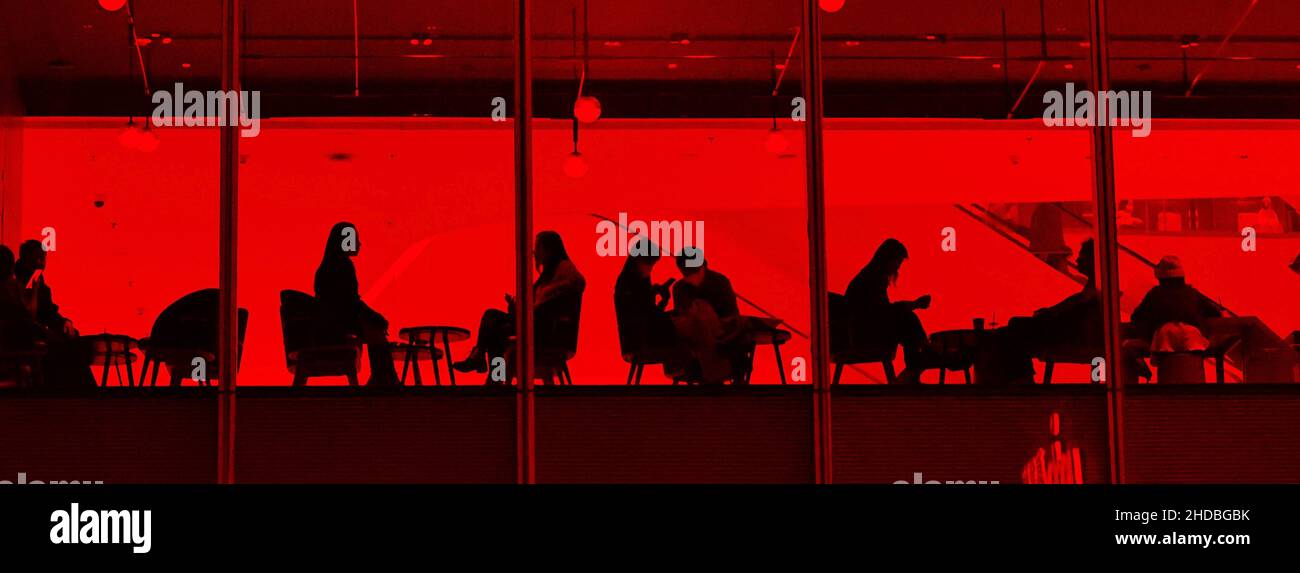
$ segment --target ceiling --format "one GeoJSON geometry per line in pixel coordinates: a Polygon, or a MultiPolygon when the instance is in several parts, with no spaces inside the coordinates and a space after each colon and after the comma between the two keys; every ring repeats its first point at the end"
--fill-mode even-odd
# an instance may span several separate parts
{"type": "MultiPolygon", "coordinates": [[[[243,1],[242,86],[263,91],[263,112],[274,115],[481,115],[491,94],[509,96],[513,74],[513,0],[355,0],[357,38],[354,44],[354,0],[243,1]]],[[[830,115],[1006,116],[1026,85],[1031,96],[1069,81],[1085,84],[1089,75],[1088,0],[848,0],[843,10],[823,17],[823,54],[830,115]]],[[[629,116],[766,115],[773,76],[784,72],[781,94],[799,95],[800,49],[785,66],[800,19],[801,0],[589,0],[587,11],[588,91],[601,97],[608,114],[629,116]]],[[[1300,1],[1290,0],[1210,0],[1110,1],[1111,71],[1116,87],[1152,89],[1160,102],[1156,114],[1300,118],[1300,1]]],[[[93,0],[12,1],[3,23],[4,43],[29,115],[107,115],[149,106],[128,34],[126,11],[106,12],[93,0]]],[[[134,0],[138,36],[151,41],[141,48],[152,87],[181,82],[202,90],[217,86],[220,66],[219,0],[134,0]]],[[[539,115],[564,116],[572,100],[583,51],[583,3],[579,0],[534,0],[535,73],[539,115]]]]}

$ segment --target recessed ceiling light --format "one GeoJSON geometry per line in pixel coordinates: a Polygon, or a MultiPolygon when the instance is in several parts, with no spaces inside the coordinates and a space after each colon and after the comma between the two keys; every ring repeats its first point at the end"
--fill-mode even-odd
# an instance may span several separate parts
{"type": "Polygon", "coordinates": [[[846,47],[858,47],[862,44],[860,43],[862,42],[854,40],[844,41],[843,44],[846,47]]]}
{"type": "Polygon", "coordinates": [[[181,66],[184,69],[189,69],[191,68],[191,64],[187,62],[186,63],[182,63],[181,66]]]}
{"type": "Polygon", "coordinates": [[[611,40],[603,41],[603,45],[606,47],[615,48],[620,47],[623,45],[621,41],[611,40]]]}
{"type": "Polygon", "coordinates": [[[671,62],[667,64],[667,69],[671,70],[675,70],[678,68],[678,64],[671,62]]]}

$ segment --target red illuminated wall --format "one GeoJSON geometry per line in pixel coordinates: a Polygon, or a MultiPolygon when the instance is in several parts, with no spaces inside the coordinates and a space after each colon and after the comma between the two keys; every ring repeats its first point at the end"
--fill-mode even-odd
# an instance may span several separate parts
{"type": "MultiPolygon", "coordinates": [[[[479,313],[513,289],[513,213],[511,125],[477,120],[371,120],[268,120],[259,137],[241,142],[239,300],[252,312],[240,380],[245,385],[287,384],[278,321],[278,292],[285,287],[309,291],[329,225],[344,218],[357,224],[364,245],[357,263],[363,296],[395,326],[442,323],[476,328],[479,313]]],[[[931,330],[969,326],[972,316],[1023,314],[1068,295],[1076,286],[951,208],[954,202],[1075,201],[1091,198],[1087,132],[1020,121],[832,121],[827,137],[829,279],[832,290],[841,291],[883,237],[898,236],[913,250],[896,296],[934,295],[937,304],[922,316],[931,330]],[[959,230],[958,252],[939,252],[940,230],[949,225],[959,230]]],[[[592,168],[583,180],[564,178],[560,164],[570,147],[567,122],[540,122],[536,140],[536,228],[559,230],[588,282],[579,353],[571,368],[578,384],[622,383],[628,370],[619,358],[611,291],[622,260],[595,256],[594,213],[645,219],[705,220],[709,263],[732,278],[739,293],[803,330],[808,322],[804,168],[796,132],[787,158],[764,151],[764,121],[604,120],[583,134],[582,149],[592,168]]],[[[144,336],[163,306],[186,292],[217,285],[217,132],[200,128],[166,129],[159,150],[146,155],[117,145],[118,120],[28,119],[23,135],[22,229],[29,238],[48,225],[58,231],[58,251],[51,256],[48,278],[64,311],[86,332],[109,331],[144,336]]],[[[1146,140],[1117,136],[1119,194],[1125,198],[1294,194],[1300,182],[1293,160],[1300,123],[1191,121],[1158,124],[1146,140]]],[[[1275,262],[1300,252],[1300,239],[1262,241],[1258,258],[1244,258],[1230,237],[1134,238],[1140,251],[1157,256],[1176,249],[1194,275],[1239,312],[1260,314],[1276,331],[1291,332],[1300,322],[1300,308],[1279,304],[1297,281],[1275,262]]],[[[1124,289],[1139,294],[1150,282],[1148,270],[1125,266],[1124,289]]],[[[763,349],[754,382],[775,382],[772,359],[763,349]]],[[[784,352],[785,359],[807,354],[807,342],[797,337],[784,352]]],[[[661,263],[663,278],[676,271],[661,263]]]]}

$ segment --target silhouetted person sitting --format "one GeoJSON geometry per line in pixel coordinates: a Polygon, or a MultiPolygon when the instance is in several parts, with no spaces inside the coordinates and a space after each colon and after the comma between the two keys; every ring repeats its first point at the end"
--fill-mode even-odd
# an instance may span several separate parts
{"type": "Polygon", "coordinates": [[[911,301],[890,301],[888,294],[889,287],[896,284],[903,263],[908,257],[908,252],[900,241],[890,238],[882,242],[867,265],[859,271],[849,284],[844,295],[850,313],[853,345],[861,347],[893,347],[902,346],[906,368],[898,377],[898,383],[918,383],[920,375],[930,359],[929,344],[926,332],[915,310],[929,308],[932,299],[928,294],[911,301]]]}
{"type": "Polygon", "coordinates": [[[747,365],[747,351],[752,345],[747,336],[747,327],[739,313],[737,298],[730,281],[725,275],[710,268],[701,250],[687,246],[676,258],[676,264],[683,277],[672,286],[672,297],[674,301],[673,321],[678,338],[686,345],[694,363],[687,365],[685,371],[670,372],[675,377],[698,380],[703,383],[722,383],[729,379],[737,381],[747,365]]]}
{"type": "Polygon", "coordinates": [[[30,350],[40,336],[40,329],[34,321],[23,302],[22,295],[14,275],[15,256],[10,248],[0,244],[0,350],[30,350]]]}
{"type": "Polygon", "coordinates": [[[14,277],[22,296],[24,305],[46,341],[47,351],[44,368],[46,384],[53,386],[79,388],[94,388],[95,382],[90,367],[90,350],[78,340],[78,332],[71,321],[60,314],[58,305],[53,302],[52,291],[45,281],[44,272],[47,262],[47,254],[38,240],[27,240],[20,246],[19,257],[14,266],[14,277]]]}
{"type": "Polygon", "coordinates": [[[314,283],[315,295],[322,311],[346,331],[359,337],[367,347],[370,375],[367,385],[386,386],[399,384],[387,338],[388,320],[361,300],[355,266],[351,259],[359,253],[361,243],[355,226],[347,221],[334,224],[327,239],[322,260],[315,274],[314,283]]]}
{"type": "MultiPolygon", "coordinates": [[[[540,273],[533,286],[533,302],[535,334],[546,332],[557,320],[576,320],[567,304],[575,297],[580,298],[585,288],[585,279],[570,259],[559,234],[553,231],[543,231],[537,234],[534,247],[534,262],[540,273]]],[[[488,357],[503,357],[506,353],[509,340],[515,333],[515,298],[507,293],[505,297],[507,310],[488,309],[482,315],[475,345],[466,358],[453,364],[457,371],[483,373],[488,370],[488,357]]],[[[547,342],[539,339],[535,342],[541,346],[547,342]]]]}
{"type": "Polygon", "coordinates": [[[1167,256],[1162,258],[1153,271],[1159,284],[1149,290],[1131,316],[1131,320],[1135,327],[1135,335],[1152,343],[1150,349],[1153,353],[1197,351],[1207,349],[1208,342],[1202,333],[1205,319],[1223,316],[1219,305],[1185,282],[1185,269],[1177,256],[1167,256]]]}
{"type": "Polygon", "coordinates": [[[649,241],[641,237],[629,247],[629,254],[614,286],[614,299],[621,349],[625,357],[635,354],[647,354],[662,359],[667,358],[678,345],[674,326],[670,316],[665,310],[671,298],[669,288],[673,281],[656,285],[651,282],[653,270],[660,258],[657,254],[651,255],[649,241]]]}
{"type": "Polygon", "coordinates": [[[1031,317],[1013,318],[1006,327],[993,332],[988,339],[988,351],[982,354],[977,377],[990,383],[1033,383],[1034,370],[1032,362],[1033,357],[1066,350],[1072,353],[1091,352],[1098,356],[1103,354],[1103,333],[1100,296],[1096,284],[1093,240],[1089,239],[1080,246],[1075,262],[1079,271],[1086,279],[1080,291],[1051,306],[1036,310],[1031,317]]]}

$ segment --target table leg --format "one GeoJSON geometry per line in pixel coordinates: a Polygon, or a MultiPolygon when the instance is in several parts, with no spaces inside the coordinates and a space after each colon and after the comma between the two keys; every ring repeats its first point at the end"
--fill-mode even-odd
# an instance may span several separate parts
{"type": "Polygon", "coordinates": [[[445,330],[442,332],[443,346],[447,365],[449,373],[449,379],[450,385],[455,386],[456,384],[452,358],[450,349],[448,332],[445,330]]]}

